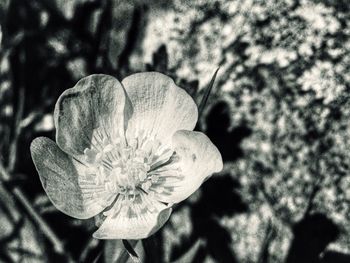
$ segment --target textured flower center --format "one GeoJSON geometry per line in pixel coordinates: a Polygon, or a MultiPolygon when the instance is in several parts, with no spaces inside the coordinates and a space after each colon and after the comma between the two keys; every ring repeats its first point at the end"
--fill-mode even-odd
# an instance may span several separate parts
{"type": "Polygon", "coordinates": [[[115,195],[123,195],[125,200],[133,201],[140,191],[148,193],[151,186],[159,180],[157,172],[154,172],[154,169],[167,162],[171,156],[173,152],[166,148],[162,147],[158,141],[146,138],[142,133],[135,138],[128,140],[123,140],[119,139],[112,141],[98,129],[94,135],[90,148],[85,149],[84,153],[85,157],[85,161],[89,164],[89,168],[87,176],[92,175],[96,187],[102,187],[108,193],[115,195]]]}

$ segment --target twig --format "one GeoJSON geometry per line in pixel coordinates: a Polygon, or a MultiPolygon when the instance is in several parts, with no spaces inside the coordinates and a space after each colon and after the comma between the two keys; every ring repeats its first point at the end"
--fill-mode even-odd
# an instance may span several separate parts
{"type": "Polygon", "coordinates": [[[272,223],[270,219],[269,221],[266,230],[265,236],[262,244],[257,263],[265,263],[269,262],[269,250],[271,243],[275,237],[276,232],[272,223]]]}
{"type": "Polygon", "coordinates": [[[204,240],[200,239],[198,239],[190,248],[190,249],[183,254],[177,259],[174,261],[171,262],[173,263],[190,262],[194,262],[194,260],[199,251],[205,247],[205,243],[204,240]]]}
{"type": "Polygon", "coordinates": [[[313,203],[316,196],[320,189],[320,185],[322,182],[322,178],[317,178],[313,186],[313,188],[310,194],[307,206],[305,210],[303,218],[304,218],[309,215],[313,207],[313,203]]]}
{"type": "MultiPolygon", "coordinates": [[[[118,59],[118,67],[125,70],[129,68],[129,59],[131,55],[135,50],[138,44],[137,44],[139,39],[142,35],[145,29],[144,26],[145,19],[147,19],[147,15],[148,7],[146,4],[137,4],[134,8],[132,16],[131,24],[128,30],[124,48],[121,52],[118,59]]],[[[141,0],[140,3],[142,3],[141,0]]]]}
{"type": "Polygon", "coordinates": [[[99,253],[93,261],[93,263],[97,263],[100,259],[102,255],[102,251],[99,252],[99,253]]]}
{"type": "Polygon", "coordinates": [[[94,61],[95,62],[94,66],[94,70],[96,70],[96,62],[98,60],[99,52],[100,52],[103,45],[102,45],[105,38],[104,36],[107,34],[111,27],[112,23],[111,24],[112,16],[112,2],[109,0],[104,0],[102,4],[102,12],[100,18],[98,22],[96,31],[95,40],[93,44],[93,48],[92,61],[94,61]]]}
{"type": "MultiPolygon", "coordinates": [[[[23,192],[18,187],[14,187],[12,191],[8,191],[6,188],[6,191],[10,192],[15,198],[24,208],[29,216],[38,226],[42,232],[48,239],[53,245],[54,251],[59,254],[67,254],[67,253],[64,249],[64,245],[45,221],[35,210],[23,192]]],[[[0,164],[0,175],[1,175],[0,179],[3,181],[7,181],[11,178],[9,174],[1,163],[0,164]]]]}
{"type": "Polygon", "coordinates": [[[87,243],[81,253],[80,252],[79,262],[86,262],[87,256],[88,258],[89,253],[92,248],[96,248],[98,246],[99,242],[99,240],[92,238],[90,239],[89,239],[87,243]]]}
{"type": "Polygon", "coordinates": [[[21,132],[21,128],[20,124],[22,119],[24,106],[25,100],[25,92],[23,88],[20,88],[19,92],[18,107],[15,118],[14,128],[14,132],[12,140],[10,146],[9,159],[8,164],[8,168],[7,166],[8,171],[13,172],[15,166],[17,154],[17,144],[19,136],[21,132]]]}
{"type": "Polygon", "coordinates": [[[258,185],[259,183],[260,189],[261,194],[262,192],[263,197],[265,200],[268,206],[270,207],[274,217],[277,219],[278,219],[285,223],[286,225],[291,226],[292,224],[293,223],[289,220],[288,219],[276,214],[276,212],[274,208],[274,204],[275,200],[270,196],[266,190],[265,184],[264,184],[263,180],[259,180],[258,185]]]}
{"type": "Polygon", "coordinates": [[[32,112],[20,122],[20,129],[22,130],[26,128],[36,122],[43,114],[43,112],[41,111],[34,111],[32,112]]]}
{"type": "MultiPolygon", "coordinates": [[[[73,262],[73,261],[68,253],[64,251],[64,245],[46,222],[36,211],[33,207],[28,199],[18,186],[14,186],[10,191],[5,188],[6,191],[13,195],[16,200],[20,203],[27,213],[29,217],[33,222],[37,224],[39,228],[42,232],[48,239],[52,243],[54,251],[59,254],[64,255],[69,259],[69,262],[73,262]]],[[[19,93],[18,106],[14,122],[14,131],[12,140],[10,146],[10,151],[9,155],[8,164],[6,168],[4,166],[0,161],[0,181],[7,182],[11,180],[11,174],[15,169],[17,153],[18,143],[18,139],[22,131],[23,125],[21,125],[23,122],[23,114],[25,99],[25,93],[23,88],[19,88],[19,93]]]]}

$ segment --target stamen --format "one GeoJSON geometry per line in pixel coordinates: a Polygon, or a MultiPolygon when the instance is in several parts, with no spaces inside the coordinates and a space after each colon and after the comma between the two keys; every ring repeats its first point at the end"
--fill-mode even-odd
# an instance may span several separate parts
{"type": "MultiPolygon", "coordinates": [[[[174,168],[164,167],[173,161],[173,151],[161,145],[159,141],[152,138],[147,138],[144,131],[138,132],[136,137],[127,139],[123,138],[110,139],[106,132],[98,129],[93,134],[91,147],[84,150],[85,159],[89,168],[86,170],[86,174],[81,179],[81,183],[88,191],[84,194],[89,194],[93,198],[101,197],[105,201],[114,198],[118,199],[117,205],[104,212],[105,216],[114,214],[122,209],[121,202],[125,205],[135,204],[148,199],[143,197],[144,194],[153,195],[155,191],[151,187],[156,184],[159,191],[163,191],[159,184],[160,178],[158,173],[162,170],[170,170],[174,171],[174,168]],[[92,192],[94,188],[99,189],[98,192],[92,192]]],[[[142,207],[137,207],[133,212],[142,207]]],[[[148,204],[154,209],[154,205],[148,204]]]]}

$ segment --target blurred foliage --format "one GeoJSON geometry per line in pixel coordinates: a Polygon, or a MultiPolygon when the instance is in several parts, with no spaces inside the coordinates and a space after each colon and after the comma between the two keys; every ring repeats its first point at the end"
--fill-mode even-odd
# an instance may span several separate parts
{"type": "Polygon", "coordinates": [[[350,137],[350,85],[350,4],[345,0],[245,0],[188,1],[184,0],[163,1],[159,0],[35,0],[29,1],[8,0],[0,2],[0,105],[0,262],[92,262],[96,259],[101,260],[102,242],[92,239],[90,234],[96,228],[91,220],[83,221],[72,219],[54,209],[43,192],[29,154],[29,145],[33,138],[42,135],[55,138],[52,116],[54,104],[60,94],[83,76],[99,72],[113,75],[120,79],[136,71],[155,70],[170,75],[199,102],[216,68],[220,66],[216,84],[198,128],[206,132],[220,150],[225,162],[224,172],[209,179],[196,194],[176,208],[167,225],[150,239],[143,242],[144,247],[154,246],[153,254],[146,250],[146,262],[259,262],[350,262],[350,137]],[[44,221],[39,220],[30,212],[32,207],[44,221]]]}

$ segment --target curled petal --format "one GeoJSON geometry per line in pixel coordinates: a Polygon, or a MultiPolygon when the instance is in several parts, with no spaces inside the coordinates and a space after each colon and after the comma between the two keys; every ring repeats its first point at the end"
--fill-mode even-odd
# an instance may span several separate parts
{"type": "Polygon", "coordinates": [[[155,193],[155,198],[162,202],[171,203],[177,203],[182,201],[188,197],[201,186],[204,180],[213,174],[222,170],[223,164],[221,154],[207,136],[201,132],[187,131],[182,130],[175,133],[173,137],[173,146],[175,151],[174,162],[155,171],[154,172],[159,174],[158,182],[152,186],[151,191],[155,193]]]}
{"type": "Polygon", "coordinates": [[[88,189],[88,187],[81,187],[79,182],[82,176],[86,171],[86,167],[82,164],[73,159],[59,148],[56,143],[49,139],[44,137],[39,137],[34,140],[31,145],[31,154],[36,168],[39,174],[41,182],[45,191],[50,199],[57,209],[70,216],[81,219],[84,219],[92,217],[96,215],[110,204],[106,200],[112,198],[102,190],[95,187],[88,189]],[[93,196],[89,191],[101,193],[97,196],[93,196]]]}
{"type": "Polygon", "coordinates": [[[110,213],[100,227],[93,235],[95,238],[102,239],[141,239],[149,237],[163,226],[169,218],[172,211],[172,209],[148,196],[144,193],[140,193],[132,203],[125,204],[125,200],[118,199],[109,213],[110,213]]]}
{"type": "Polygon", "coordinates": [[[122,83],[132,103],[134,112],[128,124],[127,136],[133,138],[137,132],[144,132],[148,138],[156,139],[163,143],[170,139],[175,132],[182,129],[189,130],[193,130],[198,118],[198,110],[196,105],[192,98],[182,89],[177,86],[172,79],[165,75],[155,72],[148,72],[144,73],[136,73],[125,78],[122,83]]]}
{"type": "Polygon", "coordinates": [[[56,141],[60,148],[66,152],[74,156],[81,155],[86,148],[90,148],[90,146],[94,130],[98,128],[104,137],[114,137],[123,136],[125,131],[128,119],[132,113],[132,106],[120,82],[116,79],[110,76],[101,74],[95,74],[82,79],[72,88],[65,91],[59,98],[56,104],[54,114],[56,130],[56,141]]]}

